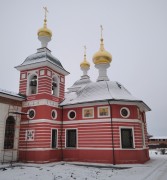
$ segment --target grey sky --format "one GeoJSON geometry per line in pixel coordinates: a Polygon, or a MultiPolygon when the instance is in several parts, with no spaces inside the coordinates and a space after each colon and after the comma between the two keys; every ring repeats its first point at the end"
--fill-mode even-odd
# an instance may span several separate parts
{"type": "Polygon", "coordinates": [[[0,68],[0,88],[18,92],[19,86],[19,72],[14,67],[22,63],[27,56],[36,52],[36,49],[40,47],[40,43],[37,38],[37,32],[39,28],[43,26],[43,21],[44,17],[43,6],[47,6],[49,11],[48,18],[48,28],[52,29],[53,35],[52,40],[48,46],[54,56],[60,60],[65,69],[71,73],[66,79],[66,88],[72,85],[75,81],[79,79],[82,74],[79,66],[83,58],[83,46],[87,45],[87,58],[91,65],[89,74],[94,82],[97,78],[98,72],[94,67],[92,60],[93,54],[99,49],[100,37],[100,24],[102,24],[104,29],[103,33],[105,49],[111,53],[113,57],[113,61],[108,71],[108,75],[111,80],[120,82],[135,96],[142,99],[153,111],[147,113],[147,119],[148,131],[150,134],[163,136],[167,135],[167,115],[166,111],[167,103],[167,15],[167,0],[73,0],[42,0],[38,1],[30,0],[26,1],[20,0],[10,1],[12,0],[0,0],[0,21],[1,25],[0,32],[0,47],[1,51],[0,68]]]}

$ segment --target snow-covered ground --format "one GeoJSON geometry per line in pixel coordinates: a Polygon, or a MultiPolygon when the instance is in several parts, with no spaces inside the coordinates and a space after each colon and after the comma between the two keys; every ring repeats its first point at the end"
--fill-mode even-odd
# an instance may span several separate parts
{"type": "Polygon", "coordinates": [[[23,164],[19,163],[13,164],[13,168],[8,165],[0,165],[0,180],[57,180],[110,180],[149,180],[167,180],[167,155],[161,155],[160,153],[156,154],[155,151],[150,151],[150,156],[151,160],[144,164],[128,165],[114,165],[116,166],[105,164],[107,165],[84,163],[73,163],[68,163],[62,162],[56,163],[42,164],[23,164]]]}

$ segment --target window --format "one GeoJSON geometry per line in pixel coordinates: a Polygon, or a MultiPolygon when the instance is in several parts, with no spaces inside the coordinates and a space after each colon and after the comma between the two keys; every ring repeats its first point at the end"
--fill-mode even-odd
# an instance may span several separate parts
{"type": "Polygon", "coordinates": [[[129,109],[125,107],[123,107],[122,109],[121,107],[120,114],[123,118],[125,118],[129,117],[130,113],[129,109]]]}
{"type": "Polygon", "coordinates": [[[72,110],[68,112],[68,118],[72,120],[75,119],[76,115],[76,112],[72,110]]]}
{"type": "Polygon", "coordinates": [[[76,129],[68,129],[70,130],[66,130],[66,147],[69,148],[67,147],[71,148],[75,148],[77,146],[76,139],[76,129]]]}
{"type": "Polygon", "coordinates": [[[121,128],[121,140],[122,148],[134,148],[133,141],[133,135],[132,128],[121,128]]]}
{"type": "Polygon", "coordinates": [[[57,96],[58,98],[59,90],[59,86],[58,77],[54,76],[52,79],[52,95],[57,96]]]}
{"type": "Polygon", "coordinates": [[[32,94],[36,94],[37,92],[37,76],[36,75],[32,75],[30,78],[29,83],[29,94],[31,95],[32,94]]]}
{"type": "Polygon", "coordinates": [[[33,119],[35,116],[35,110],[34,109],[30,109],[29,111],[28,109],[28,117],[29,119],[33,119]]]}
{"type": "Polygon", "coordinates": [[[56,119],[57,117],[57,111],[55,110],[53,110],[52,109],[51,114],[52,119],[56,119]]]}
{"type": "Polygon", "coordinates": [[[15,132],[14,133],[15,128],[14,130],[15,124],[15,120],[13,116],[9,116],[6,121],[5,134],[4,145],[4,149],[13,149],[14,147],[14,134],[15,132]]]}
{"type": "Polygon", "coordinates": [[[52,148],[57,148],[57,129],[52,129],[52,148]]]}

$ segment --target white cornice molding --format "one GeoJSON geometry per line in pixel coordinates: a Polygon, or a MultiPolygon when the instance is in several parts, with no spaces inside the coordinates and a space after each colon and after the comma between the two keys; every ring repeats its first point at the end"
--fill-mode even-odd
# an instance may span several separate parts
{"type": "Polygon", "coordinates": [[[45,105],[53,107],[58,107],[58,104],[60,103],[57,102],[45,99],[40,99],[42,100],[32,100],[23,102],[23,106],[22,104],[23,107],[36,106],[45,105]]]}
{"type": "Polygon", "coordinates": [[[110,123],[114,122],[115,123],[119,122],[128,123],[142,123],[142,121],[137,119],[128,119],[114,118],[113,117],[112,122],[111,121],[111,119],[109,118],[105,119],[93,119],[89,120],[91,119],[87,120],[74,120],[62,121],[64,122],[60,121],[53,120],[47,119],[39,119],[29,120],[21,122],[21,124],[30,124],[41,123],[45,123],[60,124],[58,125],[62,124],[65,125],[76,124],[80,124],[95,123],[110,123]]]}

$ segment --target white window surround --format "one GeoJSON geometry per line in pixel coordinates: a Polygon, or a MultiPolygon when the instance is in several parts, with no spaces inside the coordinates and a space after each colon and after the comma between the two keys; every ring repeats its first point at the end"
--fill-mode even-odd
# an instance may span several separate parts
{"type": "Polygon", "coordinates": [[[58,129],[56,128],[51,128],[51,133],[50,146],[52,149],[57,149],[58,147],[58,129]],[[57,136],[56,143],[56,147],[54,148],[52,148],[52,130],[55,130],[53,129],[57,130],[57,136]]]}
{"type": "Polygon", "coordinates": [[[52,87],[51,85],[52,95],[58,97],[59,97],[59,91],[60,77],[59,76],[54,74],[52,77],[52,84],[54,81],[57,85],[58,86],[53,88],[55,89],[53,91],[52,87]]]}
{"type": "Polygon", "coordinates": [[[121,117],[126,118],[128,118],[130,116],[130,112],[129,108],[125,107],[123,107],[120,109],[120,113],[121,117]],[[123,116],[121,111],[124,109],[127,110],[128,113],[127,116],[123,116]]]}
{"type": "Polygon", "coordinates": [[[57,111],[58,110],[54,109],[51,111],[51,115],[52,119],[57,119],[57,111]],[[55,112],[55,117],[52,116],[52,113],[55,112]]]}
{"type": "Polygon", "coordinates": [[[82,108],[82,118],[86,119],[90,118],[94,118],[94,108],[92,107],[88,108],[82,108]],[[92,115],[88,116],[85,116],[84,112],[87,111],[88,111],[91,110],[92,111],[92,115]]]}
{"type": "Polygon", "coordinates": [[[24,73],[21,74],[21,79],[25,79],[26,78],[26,74],[24,73]]]}
{"type": "Polygon", "coordinates": [[[76,111],[72,110],[71,109],[68,113],[68,119],[73,120],[76,118],[76,111]],[[71,112],[74,112],[75,114],[74,118],[71,118],[70,115],[71,112]]]}
{"type": "Polygon", "coordinates": [[[98,115],[98,118],[110,117],[110,106],[99,106],[98,109],[98,113],[97,111],[98,115]],[[108,115],[100,115],[100,109],[107,109],[108,113],[108,115]]]}
{"type": "Polygon", "coordinates": [[[40,76],[43,76],[45,74],[45,70],[43,69],[41,69],[40,72],[40,76]]]}
{"type": "Polygon", "coordinates": [[[34,118],[36,114],[36,111],[34,109],[30,109],[27,111],[28,115],[27,113],[27,118],[31,119],[35,119],[34,118]],[[34,116],[32,117],[29,116],[29,112],[31,111],[34,111],[34,116]]]}
{"type": "Polygon", "coordinates": [[[133,149],[135,149],[135,140],[134,131],[134,127],[130,126],[120,126],[119,129],[120,145],[120,148],[124,150],[127,149],[131,149],[129,148],[122,148],[122,142],[121,133],[121,129],[131,129],[132,130],[133,140],[133,149]]]}
{"type": "Polygon", "coordinates": [[[33,76],[37,76],[37,80],[36,93],[35,94],[38,94],[38,74],[36,73],[30,73],[29,75],[28,73],[27,80],[27,90],[26,94],[29,95],[35,95],[33,94],[31,94],[30,91],[31,90],[30,85],[30,80],[31,80],[33,76]]]}
{"type": "Polygon", "coordinates": [[[50,76],[51,76],[51,71],[49,70],[47,70],[47,75],[50,76]]]}
{"type": "Polygon", "coordinates": [[[78,148],[78,128],[66,128],[65,131],[65,148],[69,149],[73,149],[71,148],[76,149],[78,148]],[[67,134],[67,130],[76,130],[76,147],[75,148],[71,147],[72,148],[68,147],[67,146],[67,138],[66,140],[67,134]]]}

